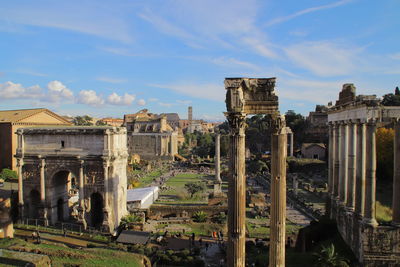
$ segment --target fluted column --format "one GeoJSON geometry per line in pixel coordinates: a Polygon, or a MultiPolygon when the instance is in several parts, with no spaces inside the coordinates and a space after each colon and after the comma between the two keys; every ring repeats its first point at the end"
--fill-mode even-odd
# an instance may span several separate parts
{"type": "Polygon", "coordinates": [[[86,211],[84,202],[85,198],[84,191],[84,162],[85,161],[81,160],[79,166],[79,220],[83,225],[85,230],[87,226],[85,215],[86,211]]]}
{"type": "Polygon", "coordinates": [[[218,132],[215,137],[215,179],[218,183],[222,183],[220,176],[220,135],[218,132]]]}
{"type": "Polygon", "coordinates": [[[347,192],[347,201],[346,205],[349,210],[354,210],[355,202],[355,194],[356,172],[356,162],[357,136],[357,126],[354,122],[349,124],[348,152],[348,169],[347,192]]]}
{"type": "Polygon", "coordinates": [[[330,198],[332,197],[334,190],[334,169],[335,157],[334,159],[335,153],[335,147],[334,128],[332,123],[329,123],[329,140],[328,169],[328,194],[330,198]]]}
{"type": "Polygon", "coordinates": [[[366,124],[360,121],[357,125],[357,139],[356,174],[356,193],[355,212],[361,219],[364,215],[365,199],[365,189],[366,167],[366,124]]]}
{"type": "Polygon", "coordinates": [[[400,121],[396,121],[395,124],[394,131],[395,129],[394,138],[394,166],[393,189],[393,199],[392,204],[393,216],[392,223],[395,225],[400,226],[400,121]]]}
{"type": "Polygon", "coordinates": [[[46,226],[47,224],[47,209],[45,201],[46,194],[45,191],[46,190],[45,185],[45,159],[42,158],[40,162],[40,195],[41,203],[43,210],[41,216],[42,214],[42,219],[46,220],[45,221],[46,226]]]}
{"type": "Polygon", "coordinates": [[[371,121],[367,123],[366,128],[366,184],[365,207],[364,222],[372,226],[378,226],[377,222],[375,218],[375,208],[376,176],[376,132],[375,134],[376,126],[375,121],[371,121]]]}
{"type": "Polygon", "coordinates": [[[340,203],[341,205],[345,205],[347,201],[347,193],[348,161],[348,127],[347,123],[342,123],[340,127],[340,153],[339,180],[339,197],[340,203]]]}
{"type": "Polygon", "coordinates": [[[340,159],[339,157],[341,149],[340,142],[340,129],[339,124],[335,121],[333,130],[334,136],[334,148],[335,146],[334,155],[334,160],[333,187],[333,198],[338,201],[339,193],[339,179],[340,159]]]}
{"type": "Polygon", "coordinates": [[[24,208],[23,189],[23,164],[24,164],[22,159],[17,159],[18,177],[18,201],[19,213],[19,217],[22,219],[24,216],[24,208]]]}
{"type": "Polygon", "coordinates": [[[228,237],[227,260],[228,267],[245,267],[245,220],[246,216],[245,211],[245,206],[246,200],[245,195],[246,191],[245,174],[245,113],[228,113],[227,116],[230,128],[230,171],[228,187],[228,237]]]}
{"type": "Polygon", "coordinates": [[[270,220],[270,239],[269,262],[269,266],[281,267],[285,267],[285,246],[286,204],[286,167],[287,145],[287,137],[284,119],[278,118],[275,123],[275,129],[271,136],[271,191],[270,193],[271,197],[270,220]]]}

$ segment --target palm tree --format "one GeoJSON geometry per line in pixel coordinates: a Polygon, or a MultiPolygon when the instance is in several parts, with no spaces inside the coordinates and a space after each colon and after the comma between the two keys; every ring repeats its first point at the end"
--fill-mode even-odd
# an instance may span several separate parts
{"type": "Polygon", "coordinates": [[[339,255],[338,254],[335,250],[335,248],[333,244],[329,244],[331,245],[326,247],[322,245],[322,250],[318,253],[314,253],[314,256],[317,257],[315,266],[322,267],[349,267],[347,260],[339,255]]]}

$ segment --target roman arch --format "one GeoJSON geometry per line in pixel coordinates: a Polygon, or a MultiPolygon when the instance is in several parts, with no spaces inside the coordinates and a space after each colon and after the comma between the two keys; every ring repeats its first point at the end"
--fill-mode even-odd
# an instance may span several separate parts
{"type": "Polygon", "coordinates": [[[287,145],[287,136],[284,117],[279,115],[278,106],[278,98],[275,94],[274,90],[276,78],[225,78],[227,112],[225,113],[230,127],[230,171],[228,187],[228,242],[227,259],[229,267],[237,266],[240,267],[245,266],[245,205],[246,201],[245,197],[246,189],[245,162],[245,119],[248,114],[267,114],[270,118],[270,127],[272,128],[271,143],[271,203],[270,226],[271,230],[269,255],[270,255],[269,266],[273,266],[278,267],[285,266],[285,231],[286,209],[286,167],[287,145]]]}
{"type": "Polygon", "coordinates": [[[54,224],[58,222],[73,221],[80,223],[85,227],[90,226],[113,232],[118,225],[120,220],[126,213],[126,191],[127,185],[126,168],[127,160],[126,129],[115,127],[59,127],[55,128],[28,128],[18,129],[18,146],[16,154],[19,178],[19,197],[20,217],[25,218],[35,218],[42,219],[45,223],[54,224]]]}

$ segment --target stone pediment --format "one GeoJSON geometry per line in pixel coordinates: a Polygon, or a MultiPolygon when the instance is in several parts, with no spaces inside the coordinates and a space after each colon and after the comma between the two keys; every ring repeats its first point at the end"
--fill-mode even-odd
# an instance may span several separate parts
{"type": "Polygon", "coordinates": [[[227,111],[230,112],[250,114],[276,114],[278,111],[278,97],[274,91],[276,78],[225,78],[225,88],[227,89],[226,100],[227,111]]]}

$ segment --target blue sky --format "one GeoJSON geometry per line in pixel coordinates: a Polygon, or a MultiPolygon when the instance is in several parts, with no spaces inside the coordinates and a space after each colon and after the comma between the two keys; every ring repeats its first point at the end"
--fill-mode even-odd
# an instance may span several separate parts
{"type": "Polygon", "coordinates": [[[379,96],[392,91],[400,84],[400,2],[396,0],[366,1],[358,0],[299,0],[295,1],[217,0],[115,0],[111,1],[101,0],[36,1],[0,0],[0,109],[47,107],[61,114],[77,115],[88,114],[97,117],[113,116],[118,117],[146,108],[155,113],[168,112],[178,112],[183,119],[187,117],[187,105],[193,105],[194,117],[211,120],[222,120],[225,109],[223,81],[225,77],[277,77],[277,89],[280,99],[280,109],[282,113],[292,109],[305,115],[319,104],[325,104],[336,99],[343,83],[354,83],[358,94],[375,94],[379,96]]]}

